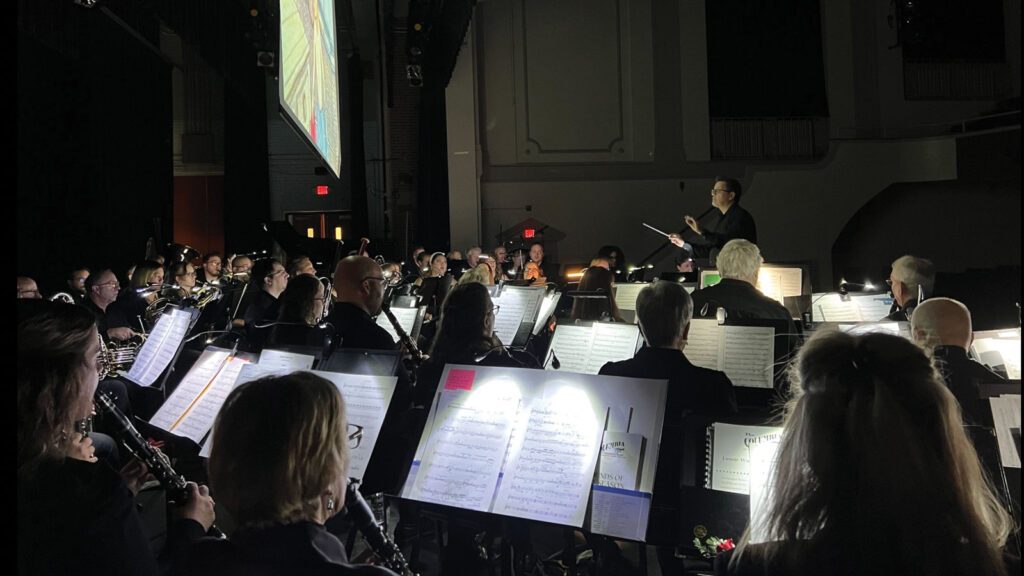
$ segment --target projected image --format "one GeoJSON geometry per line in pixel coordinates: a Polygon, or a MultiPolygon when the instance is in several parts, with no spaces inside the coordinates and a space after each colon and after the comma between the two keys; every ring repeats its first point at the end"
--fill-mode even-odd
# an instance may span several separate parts
{"type": "Polygon", "coordinates": [[[313,145],[336,177],[341,173],[341,130],[335,21],[333,0],[282,0],[279,7],[281,20],[279,87],[281,104],[290,119],[313,145]]]}

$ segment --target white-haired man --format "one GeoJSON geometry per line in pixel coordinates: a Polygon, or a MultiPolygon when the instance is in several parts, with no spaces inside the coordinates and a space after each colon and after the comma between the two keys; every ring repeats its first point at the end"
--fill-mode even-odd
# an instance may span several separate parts
{"type": "Polygon", "coordinates": [[[692,294],[694,305],[694,316],[715,318],[717,308],[724,308],[728,319],[772,319],[787,320],[791,326],[790,333],[795,332],[790,312],[778,302],[766,296],[756,288],[759,270],[763,260],[757,245],[744,239],[733,239],[726,243],[719,254],[717,261],[718,271],[722,279],[718,284],[696,291],[692,294]]]}
{"type": "Polygon", "coordinates": [[[893,297],[893,306],[888,316],[882,320],[909,321],[922,296],[931,295],[935,279],[935,269],[933,263],[929,260],[905,254],[893,262],[890,277],[887,282],[890,286],[893,297]]]}

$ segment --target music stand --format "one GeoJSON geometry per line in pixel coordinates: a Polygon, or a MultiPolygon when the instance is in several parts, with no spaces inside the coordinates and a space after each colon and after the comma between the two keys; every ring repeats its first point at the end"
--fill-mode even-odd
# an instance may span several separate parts
{"type": "Polygon", "coordinates": [[[330,356],[322,360],[318,366],[318,370],[343,373],[383,376],[396,376],[401,360],[401,350],[380,350],[345,348],[335,350],[330,356]]]}

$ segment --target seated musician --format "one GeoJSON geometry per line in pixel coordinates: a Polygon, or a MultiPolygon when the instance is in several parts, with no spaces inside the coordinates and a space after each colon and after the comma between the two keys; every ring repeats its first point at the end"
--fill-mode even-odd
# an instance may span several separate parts
{"type": "Polygon", "coordinates": [[[93,314],[96,319],[98,328],[103,337],[114,340],[127,340],[136,335],[135,331],[126,324],[113,327],[108,326],[108,310],[111,304],[117,299],[120,289],[120,283],[113,271],[108,268],[91,275],[86,279],[87,294],[83,301],[82,306],[93,314]]]}
{"type": "Polygon", "coordinates": [[[478,364],[488,366],[505,366],[539,368],[540,364],[535,358],[513,351],[507,350],[493,333],[496,308],[493,304],[486,286],[478,282],[469,282],[457,286],[449,293],[442,306],[442,313],[439,321],[440,325],[432,343],[428,360],[420,366],[414,397],[416,406],[430,406],[445,364],[478,364]]]}
{"type": "Polygon", "coordinates": [[[539,275],[543,280],[543,282],[550,282],[561,283],[559,272],[559,265],[551,262],[545,261],[545,256],[544,245],[539,241],[533,241],[529,248],[529,262],[535,263],[540,271],[539,275]]]}
{"type": "Polygon", "coordinates": [[[68,289],[68,293],[72,295],[76,304],[81,304],[86,295],[85,282],[91,272],[89,268],[85,267],[78,267],[69,271],[66,277],[66,284],[68,289]]]}
{"type": "MultiPolygon", "coordinates": [[[[724,308],[729,319],[779,319],[786,320],[792,325],[792,315],[782,304],[766,296],[756,288],[760,266],[764,262],[757,245],[743,239],[734,239],[725,244],[717,258],[718,271],[722,280],[714,285],[693,292],[694,316],[715,318],[717,309],[724,308]]],[[[795,333],[795,326],[788,332],[795,333]]]]}
{"type": "Polygon", "coordinates": [[[421,245],[415,245],[411,254],[411,259],[403,264],[402,269],[402,275],[412,281],[411,279],[419,276],[422,270],[421,259],[422,256],[425,252],[425,248],[421,245]]]}
{"type": "Polygon", "coordinates": [[[817,332],[803,345],[793,367],[777,461],[767,485],[775,486],[774,497],[767,503],[759,536],[764,543],[752,544],[750,532],[743,534],[736,547],[715,558],[716,575],[787,574],[854,574],[1003,575],[1020,573],[1020,558],[1004,552],[1014,523],[984,473],[960,419],[955,400],[924,351],[901,336],[876,333],[853,335],[834,330],[817,332]]]}
{"type": "Polygon", "coordinates": [[[932,354],[946,384],[960,405],[964,422],[968,424],[986,425],[991,419],[988,404],[980,398],[980,384],[1005,382],[1004,378],[984,365],[969,358],[968,350],[974,338],[970,313],[966,306],[955,300],[947,298],[931,298],[916,307],[911,318],[912,339],[932,354]]]}
{"type": "MultiPolygon", "coordinates": [[[[448,260],[443,252],[435,252],[429,256],[429,265],[428,272],[415,280],[414,284],[418,286],[422,285],[423,278],[443,278],[448,272],[448,260]]],[[[454,287],[455,281],[453,277],[449,283],[454,287]]]]}
{"type": "Polygon", "coordinates": [[[578,297],[574,298],[569,318],[570,322],[583,321],[625,322],[614,300],[612,292],[612,284],[614,280],[614,274],[608,269],[601,267],[593,267],[585,270],[579,284],[578,290],[582,292],[602,292],[607,295],[607,298],[578,297]]]}
{"type": "Polygon", "coordinates": [[[270,258],[258,261],[250,271],[250,291],[255,289],[256,293],[246,309],[244,320],[246,326],[253,326],[261,321],[273,319],[277,315],[276,305],[277,299],[287,286],[289,278],[284,266],[276,259],[270,258]]]}
{"type": "Polygon", "coordinates": [[[618,246],[612,245],[605,245],[600,248],[598,252],[598,257],[603,257],[608,259],[609,263],[609,269],[614,273],[616,282],[625,282],[628,275],[626,268],[626,259],[622,251],[618,246]]]}
{"type": "MultiPolygon", "coordinates": [[[[636,301],[638,323],[646,344],[632,359],[605,363],[598,374],[606,375],[668,380],[668,387],[663,431],[654,488],[648,534],[650,542],[660,544],[678,544],[680,463],[684,456],[681,435],[684,416],[691,413],[712,417],[737,413],[738,409],[734,388],[728,377],[722,372],[695,366],[684,356],[694,303],[684,287],[675,282],[657,281],[642,289],[636,301]]],[[[664,573],[678,572],[671,545],[658,546],[657,554],[664,573]]]]}
{"type": "Polygon", "coordinates": [[[201,267],[196,272],[196,281],[201,284],[215,281],[219,279],[222,273],[222,266],[223,260],[220,252],[210,252],[203,256],[201,267]]]}
{"type": "Polygon", "coordinates": [[[196,285],[197,274],[193,265],[187,262],[179,262],[174,264],[170,267],[168,272],[171,278],[173,278],[173,283],[179,287],[176,294],[171,296],[180,302],[193,297],[193,289],[196,285]]]}
{"type": "Polygon", "coordinates": [[[508,273],[510,265],[507,256],[507,250],[505,246],[500,244],[494,248],[491,254],[491,258],[495,264],[495,284],[500,280],[509,280],[512,278],[508,273]]]}
{"type": "Polygon", "coordinates": [[[288,264],[287,269],[289,276],[293,278],[301,274],[306,274],[316,276],[317,272],[315,267],[309,257],[304,255],[299,255],[290,260],[288,264]]]}
{"type": "Polygon", "coordinates": [[[466,271],[459,279],[455,285],[459,285],[471,282],[475,282],[487,285],[492,283],[492,275],[489,266],[482,261],[479,265],[466,271]]]}
{"type": "Polygon", "coordinates": [[[208,464],[210,482],[220,502],[237,524],[229,539],[206,539],[192,546],[178,573],[193,576],[332,574],[395,575],[385,568],[350,564],[343,542],[325,528],[324,523],[341,511],[345,503],[348,478],[349,444],[345,402],[332,382],[308,372],[296,372],[286,376],[267,377],[242,384],[230,393],[213,424],[213,445],[208,464]]]}
{"type": "Polygon", "coordinates": [[[151,331],[159,310],[148,314],[149,308],[159,299],[161,291],[160,287],[164,281],[164,270],[156,261],[147,260],[136,264],[132,277],[127,288],[122,291],[108,309],[108,325],[115,327],[126,327],[136,330],[151,331]],[[144,290],[151,286],[152,290],[144,290]]]}
{"type": "Polygon", "coordinates": [[[214,523],[214,506],[207,489],[190,483],[190,500],[184,506],[171,508],[174,520],[168,527],[166,544],[158,559],[142,521],[138,516],[134,495],[148,471],[136,462],[125,467],[119,473],[94,457],[89,443],[74,429],[74,423],[87,417],[93,409],[93,395],[97,385],[99,342],[94,316],[77,306],[42,300],[23,300],[18,303],[17,366],[17,569],[19,574],[75,575],[92,574],[154,575],[189,541],[198,539],[214,523]]]}
{"type": "Polygon", "coordinates": [[[888,316],[881,320],[904,321],[909,321],[915,308],[919,303],[919,294],[926,296],[931,295],[935,279],[935,268],[931,261],[926,259],[905,255],[892,262],[890,277],[887,281],[890,287],[893,297],[893,304],[888,316]]]}
{"type": "Polygon", "coordinates": [[[278,299],[276,324],[268,328],[264,342],[264,347],[273,347],[279,345],[324,345],[332,335],[324,331],[311,332],[310,329],[316,326],[324,319],[330,296],[323,283],[316,276],[308,274],[300,274],[290,279],[287,286],[278,299]]]}
{"type": "Polygon", "coordinates": [[[18,276],[17,279],[17,299],[42,299],[42,295],[38,288],[36,281],[30,277],[18,276]]]}

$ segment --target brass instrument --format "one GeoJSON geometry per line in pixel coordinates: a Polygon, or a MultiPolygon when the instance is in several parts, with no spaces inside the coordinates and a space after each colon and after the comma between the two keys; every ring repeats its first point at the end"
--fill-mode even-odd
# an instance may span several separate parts
{"type": "Polygon", "coordinates": [[[68,293],[64,292],[57,292],[50,296],[49,299],[51,301],[60,301],[69,304],[74,304],[76,303],[72,295],[68,293]]]}
{"type": "Polygon", "coordinates": [[[100,357],[101,368],[100,381],[112,372],[128,373],[138,354],[148,334],[142,333],[128,340],[122,341],[111,340],[106,342],[101,336],[100,341],[101,352],[100,357]]]}

